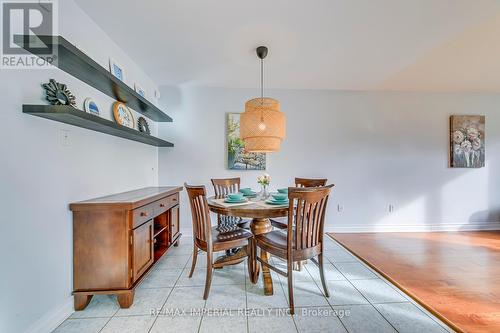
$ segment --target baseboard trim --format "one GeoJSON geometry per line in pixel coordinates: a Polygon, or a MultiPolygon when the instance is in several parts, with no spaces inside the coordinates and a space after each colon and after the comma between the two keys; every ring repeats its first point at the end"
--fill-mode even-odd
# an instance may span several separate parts
{"type": "Polygon", "coordinates": [[[441,231],[465,231],[500,230],[500,222],[489,222],[485,223],[471,223],[435,224],[413,225],[401,225],[397,226],[393,225],[360,225],[338,226],[325,226],[325,232],[350,233],[377,232],[418,232],[441,231]]]}
{"type": "Polygon", "coordinates": [[[26,331],[26,333],[49,333],[56,329],[61,323],[65,320],[74,312],[73,301],[73,296],[66,298],[65,302],[58,307],[51,310],[46,313],[29,327],[26,331]]]}

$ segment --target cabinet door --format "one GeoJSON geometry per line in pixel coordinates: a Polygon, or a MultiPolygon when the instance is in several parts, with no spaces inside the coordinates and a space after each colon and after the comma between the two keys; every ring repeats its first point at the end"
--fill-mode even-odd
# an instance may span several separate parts
{"type": "Polygon", "coordinates": [[[170,209],[170,215],[171,235],[171,239],[174,240],[177,236],[179,232],[179,207],[178,205],[170,209]]]}
{"type": "Polygon", "coordinates": [[[132,263],[133,281],[134,282],[145,272],[154,261],[153,242],[153,221],[151,220],[138,227],[133,230],[133,259],[132,263]]]}

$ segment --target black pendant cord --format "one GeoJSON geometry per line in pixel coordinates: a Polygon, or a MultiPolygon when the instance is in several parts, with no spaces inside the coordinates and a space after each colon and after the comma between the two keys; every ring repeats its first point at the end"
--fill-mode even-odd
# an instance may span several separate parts
{"type": "Polygon", "coordinates": [[[261,74],[260,72],[261,76],[261,104],[263,104],[263,93],[264,87],[263,70],[263,59],[261,59],[261,74]]]}
{"type": "Polygon", "coordinates": [[[262,125],[263,128],[261,130],[265,130],[264,117],[264,112],[263,114],[264,108],[264,78],[263,59],[267,56],[268,52],[268,48],[264,46],[259,46],[256,50],[257,55],[261,61],[261,113],[261,124],[259,125],[259,129],[262,125]]]}
{"type": "Polygon", "coordinates": [[[264,99],[263,95],[264,87],[263,70],[263,59],[261,59],[261,119],[261,123],[264,123],[263,111],[264,99]]]}

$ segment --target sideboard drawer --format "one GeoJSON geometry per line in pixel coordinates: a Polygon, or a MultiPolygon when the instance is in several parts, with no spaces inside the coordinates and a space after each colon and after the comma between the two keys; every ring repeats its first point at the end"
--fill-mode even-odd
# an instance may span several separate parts
{"type": "Polygon", "coordinates": [[[170,207],[169,201],[169,197],[166,197],[159,200],[154,203],[155,205],[154,209],[155,215],[159,215],[163,213],[169,209],[170,207]]]}
{"type": "Polygon", "coordinates": [[[172,195],[171,195],[166,198],[169,200],[169,208],[170,208],[178,204],[179,202],[179,194],[177,193],[172,195]]]}
{"type": "Polygon", "coordinates": [[[154,210],[155,215],[157,215],[161,214],[177,204],[178,204],[179,200],[179,196],[178,194],[174,194],[159,200],[154,203],[155,207],[154,206],[155,212],[154,210]]]}
{"type": "Polygon", "coordinates": [[[154,217],[154,211],[155,203],[152,203],[147,205],[137,208],[132,211],[133,218],[132,227],[134,229],[154,217]]]}

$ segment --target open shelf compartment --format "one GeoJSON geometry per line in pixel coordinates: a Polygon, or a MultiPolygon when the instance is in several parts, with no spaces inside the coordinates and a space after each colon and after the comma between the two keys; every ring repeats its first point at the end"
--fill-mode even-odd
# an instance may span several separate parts
{"type": "Polygon", "coordinates": [[[157,261],[167,250],[170,246],[170,232],[169,225],[168,212],[165,212],[154,218],[154,234],[153,238],[154,248],[154,260],[157,261]]]}

